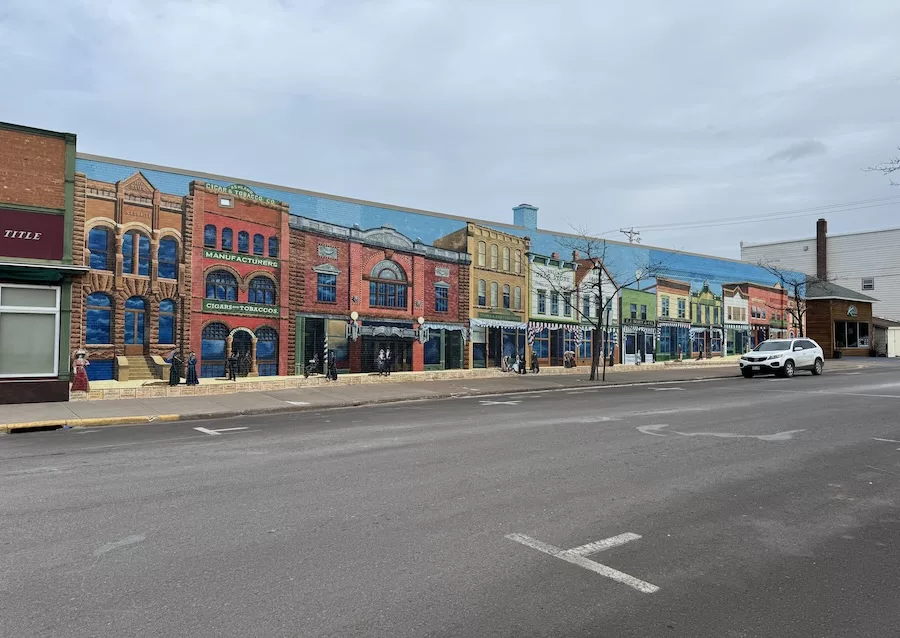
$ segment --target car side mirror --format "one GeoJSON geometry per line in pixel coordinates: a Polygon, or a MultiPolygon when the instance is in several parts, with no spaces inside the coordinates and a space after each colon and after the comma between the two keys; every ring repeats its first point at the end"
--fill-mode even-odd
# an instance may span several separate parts
{"type": "Polygon", "coordinates": [[[794,352],[798,352],[803,351],[804,348],[800,346],[797,346],[793,348],[794,352]]]}

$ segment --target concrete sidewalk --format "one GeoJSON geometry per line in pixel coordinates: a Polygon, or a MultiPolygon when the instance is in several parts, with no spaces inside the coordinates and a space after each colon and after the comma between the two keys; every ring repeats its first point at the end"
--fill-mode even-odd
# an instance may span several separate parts
{"type": "MultiPolygon", "coordinates": [[[[506,375],[491,377],[357,385],[331,384],[266,392],[260,391],[216,395],[72,402],[3,405],[0,420],[0,433],[64,427],[86,427],[157,422],[349,407],[390,402],[499,394],[508,394],[544,390],[727,378],[740,376],[736,365],[684,368],[670,367],[665,369],[617,371],[608,372],[606,383],[588,381],[587,369],[583,374],[549,375],[506,375]]],[[[858,368],[866,366],[857,361],[829,361],[829,370],[858,368]]]]}

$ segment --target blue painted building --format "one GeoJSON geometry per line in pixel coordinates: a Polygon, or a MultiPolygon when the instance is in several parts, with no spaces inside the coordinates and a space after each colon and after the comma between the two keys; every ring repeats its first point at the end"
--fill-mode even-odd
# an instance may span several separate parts
{"type": "Polygon", "coordinates": [[[593,242],[592,251],[583,237],[538,229],[538,209],[525,203],[513,208],[513,224],[505,224],[342,197],[247,180],[83,154],[78,154],[76,170],[91,179],[115,182],[126,179],[139,170],[161,192],[176,195],[187,195],[191,181],[201,180],[225,186],[238,182],[251,186],[258,195],[289,203],[291,214],[350,227],[358,225],[363,228],[390,226],[402,230],[407,236],[418,238],[428,244],[461,228],[470,221],[493,227],[508,233],[531,238],[531,252],[549,255],[556,253],[568,257],[575,249],[583,256],[600,256],[614,279],[621,284],[628,284],[637,278],[635,273],[644,273],[637,285],[644,288],[654,285],[656,274],[691,283],[693,289],[700,290],[707,281],[712,292],[720,295],[722,283],[751,281],[772,286],[776,279],[762,267],[740,261],[613,241],[593,242]]]}

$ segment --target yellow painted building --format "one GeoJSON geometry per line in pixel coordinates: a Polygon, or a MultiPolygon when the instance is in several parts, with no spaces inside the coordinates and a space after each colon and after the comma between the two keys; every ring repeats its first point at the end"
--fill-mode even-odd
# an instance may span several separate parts
{"type": "Polygon", "coordinates": [[[465,227],[433,242],[436,247],[469,253],[472,257],[469,275],[469,287],[471,291],[469,357],[472,367],[502,367],[505,360],[514,359],[516,354],[528,356],[527,334],[529,281],[527,257],[530,245],[529,239],[502,232],[492,228],[468,222],[465,227]]]}

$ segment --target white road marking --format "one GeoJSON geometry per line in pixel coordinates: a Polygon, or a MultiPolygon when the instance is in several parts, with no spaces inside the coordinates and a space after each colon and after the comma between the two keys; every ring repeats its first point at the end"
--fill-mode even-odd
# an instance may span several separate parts
{"type": "Polygon", "coordinates": [[[146,539],[144,535],[132,535],[116,541],[103,545],[94,552],[94,556],[97,557],[116,549],[133,544],[141,542],[146,539]]]}
{"type": "MultiPolygon", "coordinates": [[[[764,441],[783,441],[793,439],[793,435],[806,431],[803,429],[795,430],[785,431],[767,435],[752,435],[729,433],[703,432],[696,432],[688,433],[672,430],[666,430],[674,434],[690,437],[699,436],[708,436],[722,438],[753,438],[764,441]]],[[[666,424],[655,425],[637,426],[636,429],[642,433],[657,436],[666,436],[666,434],[659,432],[664,428],[670,427],[666,424]]]]}
{"type": "Polygon", "coordinates": [[[785,393],[804,394],[808,395],[815,394],[827,394],[831,396],[851,396],[866,397],[879,398],[900,399],[900,395],[891,395],[867,393],[838,392],[827,390],[815,391],[781,390],[770,390],[773,392],[785,393]]]}
{"type": "Polygon", "coordinates": [[[497,401],[487,401],[483,400],[479,403],[486,406],[499,405],[516,405],[522,402],[519,400],[497,401]]]}
{"type": "Polygon", "coordinates": [[[643,593],[651,594],[659,590],[657,586],[634,577],[597,562],[585,558],[583,554],[576,552],[583,551],[586,547],[606,545],[595,551],[601,551],[641,537],[633,534],[625,534],[586,545],[569,550],[564,550],[521,534],[509,534],[506,538],[537,550],[541,552],[589,570],[615,581],[629,586],[643,593]],[[621,540],[625,536],[631,536],[626,540],[621,540]],[[615,538],[616,542],[612,542],[615,538]]]}
{"type": "Polygon", "coordinates": [[[678,387],[674,387],[672,388],[651,388],[652,390],[657,391],[682,391],[685,389],[678,387]]]}
{"type": "Polygon", "coordinates": [[[310,405],[308,402],[296,401],[285,401],[286,403],[297,406],[303,406],[310,405]]]}
{"type": "Polygon", "coordinates": [[[900,444],[900,440],[896,440],[880,438],[873,438],[872,440],[883,442],[896,443],[900,444]]]}
{"type": "Polygon", "coordinates": [[[250,428],[246,427],[237,427],[227,428],[213,429],[209,429],[202,427],[196,427],[192,429],[194,429],[205,434],[212,435],[220,435],[224,432],[229,432],[247,430],[250,428]]]}
{"type": "Polygon", "coordinates": [[[859,372],[845,372],[843,373],[836,373],[836,376],[840,376],[859,375],[863,373],[859,372]]]}
{"type": "Polygon", "coordinates": [[[566,551],[574,555],[585,556],[618,546],[634,540],[639,540],[642,536],[632,533],[623,534],[577,547],[566,551]]]}

